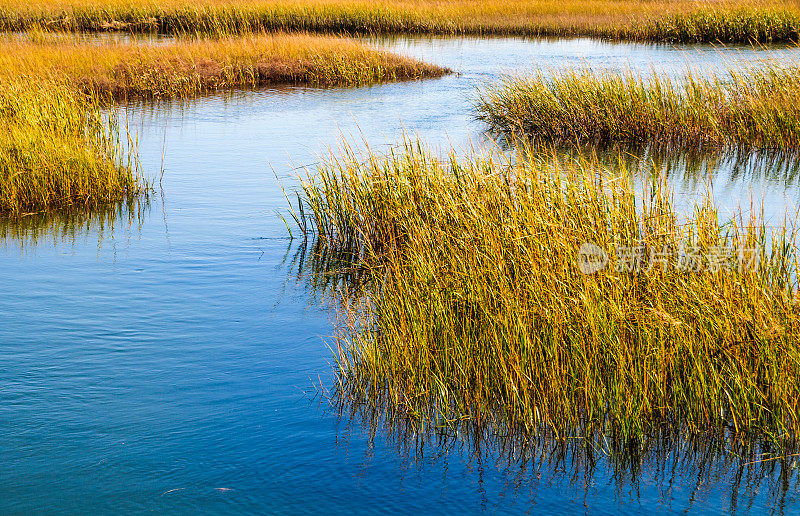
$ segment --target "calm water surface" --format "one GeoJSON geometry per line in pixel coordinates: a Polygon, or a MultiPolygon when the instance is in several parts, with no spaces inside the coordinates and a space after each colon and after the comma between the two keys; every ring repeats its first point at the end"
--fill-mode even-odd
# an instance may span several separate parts
{"type": "MultiPolygon", "coordinates": [[[[722,459],[698,463],[680,458],[645,461],[635,473],[599,461],[591,471],[570,459],[549,464],[509,461],[494,447],[479,451],[467,445],[408,447],[391,430],[339,417],[314,386],[331,384],[332,356],[324,337],[333,333],[332,311],[311,293],[293,261],[297,250],[278,214],[285,206],[281,185],[291,191],[302,166],[311,165],[343,136],[381,149],[412,133],[440,149],[484,144],[483,127],[473,120],[470,100],[477,84],[511,73],[576,66],[615,69],[627,67],[677,74],[689,68],[699,73],[719,71],[743,61],[796,58],[797,50],[698,49],[602,43],[589,40],[526,41],[518,39],[400,39],[375,42],[387,48],[451,67],[460,74],[434,80],[347,90],[282,89],[214,96],[195,101],[129,107],[129,125],[139,133],[142,167],[155,179],[164,163],[163,186],[133,218],[114,216],[103,221],[29,221],[28,228],[0,226],[0,420],[0,514],[117,512],[224,513],[480,512],[507,513],[730,512],[798,512],[797,462],[744,478],[722,459]]],[[[726,208],[755,196],[775,218],[794,205],[800,193],[794,176],[768,160],[760,167],[727,159],[700,163],[701,173],[686,173],[677,158],[675,188],[688,197],[711,184],[726,208]]]]}

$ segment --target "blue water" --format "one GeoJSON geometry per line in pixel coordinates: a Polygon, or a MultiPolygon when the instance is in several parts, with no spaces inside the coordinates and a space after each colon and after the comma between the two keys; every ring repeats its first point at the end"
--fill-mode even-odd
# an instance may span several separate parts
{"type": "MultiPolygon", "coordinates": [[[[444,512],[541,513],[762,512],[798,512],[797,461],[778,464],[731,487],[738,470],[721,460],[674,468],[650,459],[633,475],[600,460],[589,476],[581,465],[506,460],[492,445],[480,454],[458,439],[453,450],[430,442],[417,451],[404,449],[389,429],[339,417],[318,387],[330,388],[334,361],[328,346],[335,322],[329,303],[313,294],[292,263],[299,241],[292,242],[278,212],[286,213],[282,187],[292,192],[303,166],[311,166],[343,137],[381,149],[411,133],[439,148],[488,145],[469,107],[477,85],[506,73],[584,65],[610,69],[633,68],[677,74],[689,67],[700,72],[717,71],[738,62],[770,58],[795,59],[796,49],[771,51],[700,49],[602,43],[589,40],[528,41],[516,39],[403,39],[376,41],[384,47],[451,67],[461,73],[441,79],[364,88],[319,90],[296,88],[217,95],[193,101],[129,107],[123,114],[139,136],[142,167],[157,182],[163,164],[163,181],[137,219],[85,224],[65,232],[62,225],[41,227],[36,235],[7,235],[0,245],[0,514],[58,513],[323,513],[444,512]]],[[[757,195],[776,216],[794,205],[799,194],[796,182],[770,176],[732,175],[724,163],[707,171],[725,207],[757,195]]],[[[705,187],[703,181],[678,181],[675,186],[688,196],[705,187]]]]}

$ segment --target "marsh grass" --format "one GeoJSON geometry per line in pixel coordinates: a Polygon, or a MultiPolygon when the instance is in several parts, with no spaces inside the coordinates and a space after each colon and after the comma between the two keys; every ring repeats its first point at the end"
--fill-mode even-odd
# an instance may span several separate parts
{"type": "Polygon", "coordinates": [[[449,70],[367,47],[360,43],[345,38],[290,34],[253,34],[237,37],[177,39],[157,44],[132,40],[128,42],[72,41],[68,35],[47,34],[39,32],[27,38],[9,37],[0,42],[0,77],[28,77],[38,81],[52,77],[73,83],[79,90],[119,98],[133,97],[158,98],[187,97],[214,90],[237,88],[252,88],[269,85],[354,86],[390,81],[427,78],[443,75],[449,70]]]}
{"type": "Polygon", "coordinates": [[[800,403],[796,233],[792,219],[777,227],[768,227],[756,206],[722,220],[711,197],[679,214],[663,181],[654,181],[641,196],[623,171],[614,173],[594,163],[520,156],[516,162],[501,153],[440,161],[421,145],[410,143],[386,156],[347,151],[304,179],[305,223],[327,249],[350,252],[370,286],[363,295],[342,298],[343,329],[336,341],[340,390],[368,405],[386,406],[390,417],[412,418],[438,427],[468,422],[503,432],[513,431],[564,438],[598,433],[630,440],[657,429],[692,435],[723,428],[740,437],[756,436],[784,446],[798,439],[800,403]],[[642,246],[645,251],[695,249],[758,249],[758,263],[747,269],[730,264],[694,271],[681,270],[673,258],[668,263],[630,273],[610,267],[592,276],[579,273],[577,251],[587,241],[611,252],[611,264],[622,257],[621,245],[642,246]]]}
{"type": "Polygon", "coordinates": [[[506,1],[462,0],[443,2],[432,0],[383,0],[377,3],[363,0],[296,0],[290,3],[271,0],[161,0],[156,3],[143,0],[67,0],[23,2],[19,0],[1,0],[0,5],[0,29],[8,31],[25,31],[39,27],[51,30],[84,31],[109,31],[120,30],[141,32],[234,34],[251,31],[306,31],[347,34],[375,34],[398,33],[552,36],[590,36],[658,41],[713,42],[767,42],[796,40],[800,10],[795,2],[782,0],[697,2],[689,0],[673,0],[633,2],[618,0],[559,1],[555,0],[510,0],[506,1]]]}
{"type": "Polygon", "coordinates": [[[147,192],[148,185],[141,175],[135,160],[135,152],[124,152],[129,142],[120,139],[126,134],[120,127],[116,116],[103,113],[96,99],[75,93],[70,86],[54,82],[12,81],[4,80],[0,86],[0,123],[4,126],[0,136],[0,214],[19,217],[42,211],[77,206],[92,207],[128,199],[147,192]]]}
{"type": "Polygon", "coordinates": [[[342,38],[303,35],[263,34],[236,37],[179,39],[161,44],[133,40],[126,42],[74,41],[70,36],[39,31],[30,34],[5,36],[0,42],[0,120],[5,128],[0,136],[0,213],[18,217],[41,211],[78,206],[96,206],[126,200],[147,192],[150,187],[141,175],[136,162],[136,142],[119,125],[111,99],[188,97],[219,89],[246,88],[275,84],[336,85],[354,86],[386,81],[440,76],[448,70],[366,47],[362,44],[342,38]]]}
{"type": "MultiPolygon", "coordinates": [[[[564,32],[575,26],[590,26],[607,22],[625,20],[637,14],[657,12],[648,2],[635,5],[619,0],[594,0],[566,5],[555,0],[492,2],[477,0],[458,0],[454,2],[387,0],[375,3],[362,0],[299,0],[292,2],[280,2],[273,0],[204,0],[189,3],[183,0],[162,0],[156,4],[135,0],[92,1],[76,0],[49,2],[22,2],[18,0],[0,1],[0,26],[6,30],[19,31],[38,26],[73,31],[96,30],[133,30],[175,33],[235,33],[244,31],[279,30],[295,30],[346,33],[453,33],[529,32],[549,29],[564,32]]],[[[691,2],[668,2],[670,6],[679,9],[691,2]]]]}
{"type": "Polygon", "coordinates": [[[625,143],[639,145],[651,144],[664,148],[709,148],[800,150],[800,74],[796,65],[768,64],[754,68],[733,70],[724,76],[705,77],[688,74],[676,79],[653,73],[642,76],[632,72],[618,73],[587,70],[568,70],[546,75],[542,73],[529,77],[511,77],[482,89],[476,102],[479,119],[487,123],[490,131],[509,140],[520,138],[541,143],[582,144],[625,143]]]}

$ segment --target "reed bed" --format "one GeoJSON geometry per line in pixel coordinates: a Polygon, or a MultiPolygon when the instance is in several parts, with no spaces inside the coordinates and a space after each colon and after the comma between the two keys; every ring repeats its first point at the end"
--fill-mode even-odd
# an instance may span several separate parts
{"type": "Polygon", "coordinates": [[[146,0],[64,0],[23,2],[19,0],[0,0],[0,30],[23,31],[38,27],[72,31],[97,31],[120,30],[144,32],[229,34],[250,31],[311,31],[333,33],[511,34],[533,36],[593,36],[658,41],[751,42],[788,41],[797,39],[796,21],[800,18],[797,2],[789,0],[763,0],[752,2],[733,0],[701,2],[689,0],[637,1],[595,0],[561,2],[554,0],[509,0],[504,2],[477,0],[382,0],[376,3],[363,0],[295,0],[291,2],[272,0],[162,0],[156,3],[146,0]]]}
{"type": "Polygon", "coordinates": [[[538,142],[574,144],[618,142],[637,145],[650,144],[668,148],[724,148],[796,151],[800,148],[800,74],[797,65],[767,64],[758,68],[733,70],[723,77],[705,77],[688,74],[678,79],[671,79],[655,73],[643,76],[631,73],[594,72],[590,70],[569,70],[548,75],[540,74],[530,77],[509,78],[481,90],[477,102],[478,118],[486,122],[493,133],[507,139],[522,138],[538,142]]]}
{"type": "Polygon", "coordinates": [[[724,429],[739,437],[754,436],[785,446],[800,435],[800,315],[798,311],[796,233],[792,219],[778,228],[767,227],[756,206],[723,219],[709,196],[684,214],[677,212],[663,180],[655,180],[640,195],[625,172],[613,172],[590,161],[579,162],[521,155],[514,159],[495,153],[439,160],[419,143],[411,143],[384,156],[346,151],[303,180],[299,226],[320,241],[319,249],[353,257],[347,271],[360,270],[363,295],[342,297],[343,327],[336,341],[340,391],[370,407],[388,406],[389,419],[398,415],[443,427],[468,422],[506,433],[515,430],[562,439],[600,433],[628,440],[656,431],[698,434],[724,429]],[[586,242],[606,251],[609,265],[594,274],[581,273],[579,251],[586,242]],[[630,248],[660,259],[650,267],[629,268],[630,248]],[[686,257],[700,255],[697,268],[686,268],[686,257]],[[733,253],[715,262],[715,250],[733,253]]]}
{"type": "Polygon", "coordinates": [[[127,142],[120,140],[122,133],[115,115],[104,115],[96,100],[86,96],[78,95],[68,86],[62,84],[4,80],[0,86],[0,123],[4,126],[0,138],[0,214],[7,216],[25,216],[37,212],[68,207],[92,207],[131,198],[146,192],[148,185],[139,172],[134,153],[124,153],[127,142]]]}
{"type": "Polygon", "coordinates": [[[6,37],[0,41],[0,77],[28,77],[38,81],[53,77],[70,82],[83,91],[117,98],[132,97],[164,98],[187,97],[214,90],[236,88],[250,88],[269,85],[298,84],[318,86],[352,86],[399,80],[418,79],[443,75],[449,70],[367,47],[361,43],[343,38],[294,34],[254,34],[238,37],[180,39],[156,44],[134,40],[126,42],[100,41],[75,41],[68,35],[37,33],[29,37],[6,37]]]}

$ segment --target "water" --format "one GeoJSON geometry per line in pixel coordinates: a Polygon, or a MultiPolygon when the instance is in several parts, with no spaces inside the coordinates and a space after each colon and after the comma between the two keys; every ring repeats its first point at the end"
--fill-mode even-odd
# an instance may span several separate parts
{"type": "MultiPolygon", "coordinates": [[[[697,461],[693,447],[658,460],[657,454],[632,467],[599,461],[588,474],[584,462],[568,453],[564,462],[510,460],[493,446],[474,448],[458,438],[450,451],[442,443],[410,444],[390,429],[339,416],[316,388],[330,385],[333,359],[324,337],[333,331],[333,314],[324,301],[314,296],[292,262],[299,243],[289,241],[278,211],[286,212],[281,186],[292,192],[301,166],[312,165],[344,136],[382,149],[411,133],[441,149],[485,144],[481,125],[473,120],[469,101],[477,84],[510,72],[588,64],[596,68],[619,69],[626,66],[675,74],[689,67],[701,73],[767,58],[796,59],[797,50],[789,48],[768,51],[701,49],[602,43],[590,40],[527,41],[516,39],[401,39],[376,42],[384,47],[451,67],[461,73],[441,79],[347,90],[291,88],[210,96],[201,100],[129,107],[127,117],[140,136],[141,165],[156,181],[163,163],[163,188],[132,216],[30,221],[28,226],[0,230],[0,373],[0,513],[63,512],[277,513],[426,512],[704,512],[797,512],[797,463],[774,463],[742,479],[723,455],[697,461]]],[[[775,216],[793,206],[798,196],[797,181],[783,173],[734,173],[729,160],[706,170],[724,206],[733,207],[753,192],[775,216]]],[[[674,182],[682,194],[692,195],[708,183],[695,175],[674,182]]]]}

